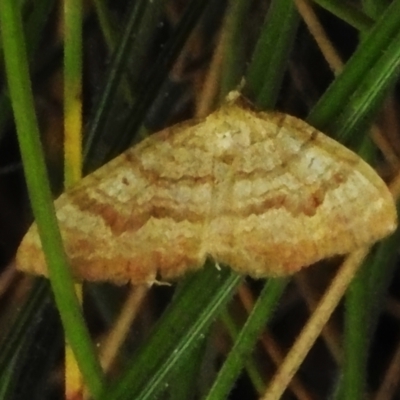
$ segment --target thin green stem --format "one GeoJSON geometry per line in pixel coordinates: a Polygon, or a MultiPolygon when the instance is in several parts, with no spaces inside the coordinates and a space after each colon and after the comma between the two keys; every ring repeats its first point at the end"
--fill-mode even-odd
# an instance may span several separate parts
{"type": "Polygon", "coordinates": [[[264,109],[273,108],[276,102],[286,68],[287,61],[295,36],[299,20],[299,16],[293,0],[276,0],[272,1],[253,55],[251,63],[246,74],[246,85],[243,92],[258,106],[264,109]]]}
{"type": "Polygon", "coordinates": [[[65,189],[80,180],[82,172],[82,0],[69,0],[64,3],[65,27],[64,66],[64,150],[65,154],[64,163],[64,174],[65,178],[64,183],[65,189]]]}
{"type": "Polygon", "coordinates": [[[145,345],[140,348],[122,377],[110,391],[106,393],[103,399],[121,400],[126,399],[147,400],[156,398],[168,385],[169,380],[187,358],[189,354],[195,350],[218,313],[231,297],[241,280],[240,276],[225,268],[218,272],[211,264],[201,272],[191,276],[182,284],[177,292],[173,301],[160,320],[145,345]]]}
{"type": "Polygon", "coordinates": [[[343,110],[356,90],[374,65],[376,61],[382,57],[383,52],[394,37],[398,35],[400,19],[400,0],[395,0],[380,17],[373,27],[368,32],[360,46],[347,63],[342,73],[337,77],[319,100],[311,112],[307,120],[311,124],[321,130],[325,131],[329,128],[329,124],[336,120],[337,117],[343,110]]]}
{"type": "Polygon", "coordinates": [[[366,31],[373,26],[374,20],[364,13],[358,8],[349,2],[344,2],[341,0],[314,0],[314,2],[320,5],[320,6],[355,28],[361,31],[366,31]]]}
{"type": "Polygon", "coordinates": [[[238,336],[236,341],[217,377],[212,388],[206,398],[206,400],[214,400],[226,398],[232,386],[240,373],[247,358],[254,348],[255,343],[262,331],[268,319],[272,314],[287,283],[287,279],[270,279],[265,286],[243,328],[238,336]]]}
{"type": "Polygon", "coordinates": [[[28,66],[22,22],[19,8],[16,2],[12,0],[1,0],[0,5],[0,21],[2,40],[4,51],[7,80],[10,93],[22,158],[33,211],[36,219],[44,253],[48,264],[50,280],[67,338],[75,354],[90,391],[95,398],[99,397],[103,386],[102,372],[98,361],[95,356],[95,350],[87,331],[77,298],[75,294],[72,277],[63,247],[47,177],[46,167],[40,141],[40,136],[35,111],[28,66]]]}

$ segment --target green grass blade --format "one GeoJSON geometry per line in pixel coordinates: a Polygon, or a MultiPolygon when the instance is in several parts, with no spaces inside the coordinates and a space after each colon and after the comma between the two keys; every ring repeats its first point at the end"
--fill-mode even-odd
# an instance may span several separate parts
{"type": "Polygon", "coordinates": [[[153,399],[164,390],[172,373],[180,366],[181,359],[186,360],[186,356],[198,346],[201,339],[221,309],[231,297],[242,278],[225,267],[219,272],[214,266],[210,266],[204,270],[195,274],[184,282],[179,289],[174,300],[158,322],[154,329],[153,333],[136,355],[132,362],[114,388],[105,394],[104,399],[122,400],[135,398],[137,400],[153,399]]]}
{"type": "MultiPolygon", "coordinates": [[[[312,112],[308,120],[315,124],[321,124],[341,141],[347,141],[363,129],[365,130],[380,106],[385,95],[396,80],[399,60],[398,46],[399,40],[398,28],[400,21],[399,15],[392,16],[388,22],[388,13],[394,12],[394,7],[399,11],[399,2],[392,4],[363,41],[348,63],[340,76],[336,79],[312,112]],[[339,97],[343,103],[340,109],[337,102],[339,97]],[[353,91],[348,93],[349,87],[353,87],[353,91]],[[369,68],[364,68],[367,63],[369,68]],[[386,49],[383,53],[382,48],[386,49]]],[[[375,258],[370,256],[351,285],[346,298],[345,331],[344,341],[345,361],[342,376],[335,390],[335,399],[365,399],[366,382],[367,378],[366,373],[369,349],[371,342],[371,323],[376,324],[376,319],[379,311],[374,304],[368,303],[369,293],[378,292],[382,298],[386,288],[384,284],[371,287],[371,276],[377,276],[376,282],[388,282],[391,274],[390,269],[386,270],[381,265],[386,265],[394,249],[386,247],[383,253],[386,259],[382,262],[377,263],[375,258]]],[[[369,150],[362,155],[368,159],[373,159],[373,148],[367,144],[370,138],[366,137],[360,147],[369,150]]]]}
{"type": "Polygon", "coordinates": [[[237,0],[228,4],[225,17],[226,21],[224,29],[225,27],[224,57],[224,61],[221,72],[220,92],[221,96],[220,100],[223,101],[228,92],[236,87],[240,82],[243,75],[243,67],[245,64],[245,38],[242,32],[242,28],[248,18],[251,4],[248,0],[237,0]]]}
{"type": "Polygon", "coordinates": [[[337,399],[351,400],[364,399],[367,383],[367,368],[368,356],[373,336],[384,305],[384,300],[396,266],[392,261],[396,257],[397,247],[400,237],[400,232],[398,229],[394,234],[380,243],[374,253],[370,254],[361,271],[354,280],[346,297],[346,306],[344,340],[345,359],[341,378],[337,386],[335,397],[337,399]]]}
{"type": "Polygon", "coordinates": [[[344,353],[345,357],[343,365],[343,384],[344,392],[339,391],[341,399],[362,399],[365,397],[368,347],[369,344],[367,323],[369,311],[368,307],[365,306],[367,301],[368,291],[368,287],[367,283],[369,274],[369,261],[367,259],[349,287],[346,294],[345,332],[344,349],[344,353]]]}
{"type": "Polygon", "coordinates": [[[29,331],[29,327],[32,323],[33,315],[40,315],[44,307],[46,302],[50,297],[49,286],[47,281],[41,278],[34,286],[29,296],[25,307],[18,315],[10,330],[3,339],[0,346],[1,350],[0,357],[0,377],[9,367],[8,363],[18,347],[20,342],[24,341],[24,334],[29,331]]]}
{"type": "Polygon", "coordinates": [[[67,189],[78,182],[81,178],[82,174],[82,33],[83,13],[81,0],[71,0],[64,5],[64,14],[65,22],[64,32],[65,36],[64,45],[64,148],[64,188],[67,189]]]}
{"type": "MultiPolygon", "coordinates": [[[[27,40],[26,46],[27,46],[28,57],[31,68],[34,67],[34,57],[40,41],[42,38],[44,29],[55,2],[54,0],[43,0],[35,3],[32,6],[31,11],[27,18],[25,29],[27,40]]],[[[9,95],[7,89],[3,88],[0,93],[0,142],[1,142],[8,122],[12,117],[12,110],[9,95]]],[[[1,58],[3,51],[2,46],[0,46],[1,58]]],[[[2,68],[0,65],[0,71],[3,72],[2,68]]]]}
{"type": "Polygon", "coordinates": [[[103,163],[107,157],[108,146],[101,145],[107,132],[106,127],[106,123],[113,109],[112,105],[116,100],[118,89],[121,81],[127,68],[128,57],[135,57],[131,53],[132,47],[134,47],[141,28],[145,13],[147,8],[160,7],[158,0],[153,4],[144,0],[140,0],[136,2],[132,2],[127,12],[128,17],[118,45],[115,50],[104,80],[105,84],[100,93],[94,107],[94,112],[88,124],[88,129],[85,136],[84,155],[86,165],[85,170],[90,170],[94,169],[103,163]]]}
{"type": "Polygon", "coordinates": [[[16,319],[13,323],[11,329],[3,339],[0,345],[1,352],[0,353],[0,399],[10,399],[10,387],[13,381],[11,373],[15,370],[15,363],[19,364],[21,360],[21,354],[20,350],[25,344],[29,336],[26,334],[32,331],[33,325],[35,325],[34,316],[37,322],[41,320],[36,317],[42,314],[47,302],[50,298],[50,294],[48,281],[41,279],[36,282],[24,307],[18,315],[16,319]]]}
{"type": "Polygon", "coordinates": [[[374,25],[374,20],[364,13],[358,8],[350,2],[344,2],[341,0],[314,0],[314,2],[318,4],[323,8],[335,15],[342,20],[357,29],[361,31],[366,31],[374,25]]]}
{"type": "MultiPolygon", "coordinates": [[[[243,367],[250,379],[254,388],[258,394],[262,394],[265,390],[266,386],[264,379],[263,371],[261,371],[255,360],[251,358],[243,362],[243,367]]],[[[226,308],[221,315],[221,319],[224,324],[225,329],[226,329],[233,341],[236,341],[238,337],[243,326],[238,324],[230,314],[226,308]]]]}
{"type": "Polygon", "coordinates": [[[280,89],[288,58],[291,50],[298,24],[299,16],[293,0],[276,0],[272,1],[253,55],[251,63],[246,74],[246,85],[243,92],[258,106],[264,109],[270,109],[274,107],[280,89]]]}
{"type": "Polygon", "coordinates": [[[398,35],[398,28],[400,25],[400,0],[395,0],[381,16],[374,26],[368,33],[363,41],[347,63],[344,70],[334,81],[319,100],[308,117],[308,122],[320,130],[327,131],[334,133],[334,129],[328,129],[330,123],[332,123],[341,112],[359,86],[361,82],[375,64],[376,60],[382,57],[383,49],[387,49],[387,47],[394,37],[398,35]]]}
{"type": "Polygon", "coordinates": [[[105,0],[93,0],[93,3],[99,23],[100,29],[104,37],[105,42],[110,52],[115,50],[116,45],[116,33],[112,21],[111,14],[108,12],[107,3],[105,0]]]}
{"type": "Polygon", "coordinates": [[[202,372],[201,369],[207,351],[207,347],[212,340],[207,337],[209,332],[207,331],[205,335],[198,340],[198,344],[179,361],[184,367],[176,369],[176,373],[170,378],[166,393],[168,393],[171,400],[186,400],[193,397],[193,393],[197,393],[201,388],[199,390],[199,377],[202,372]]]}
{"type": "Polygon", "coordinates": [[[29,4],[31,11],[25,25],[25,36],[27,39],[27,44],[26,42],[28,57],[31,65],[33,63],[35,54],[39,46],[40,42],[43,38],[43,33],[49,17],[54,8],[55,4],[55,0],[43,0],[29,4]]]}
{"type": "Polygon", "coordinates": [[[18,364],[19,359],[20,347],[22,347],[23,343],[19,343],[19,347],[15,349],[14,355],[13,353],[8,361],[9,367],[1,373],[0,378],[0,400],[7,400],[13,397],[12,392],[15,385],[14,381],[15,377],[15,371],[17,370],[18,364]]]}
{"type": "Polygon", "coordinates": [[[31,89],[22,23],[18,7],[14,1],[10,0],[0,2],[0,17],[2,41],[3,44],[8,85],[10,93],[20,147],[31,202],[48,264],[51,283],[68,341],[73,349],[85,379],[94,397],[98,397],[103,387],[101,368],[95,355],[95,350],[86,328],[74,290],[72,278],[62,244],[61,236],[59,232],[56,219],[43,156],[31,89]]]}
{"type": "MultiPolygon", "coordinates": [[[[380,107],[384,98],[387,94],[388,89],[392,87],[399,75],[400,55],[400,48],[399,44],[400,38],[400,33],[389,39],[385,45],[385,52],[380,51],[379,56],[368,72],[364,74],[357,88],[349,98],[346,105],[341,113],[329,125],[329,131],[336,133],[336,138],[342,142],[346,142],[352,134],[366,127],[366,123],[371,121],[380,107]]],[[[397,21],[400,25],[400,14],[397,21]]]]}
{"type": "Polygon", "coordinates": [[[118,154],[130,144],[134,143],[134,135],[143,123],[144,119],[149,108],[170,71],[170,69],[180,53],[186,41],[195,27],[208,6],[212,2],[209,0],[191,0],[187,6],[175,30],[174,34],[165,46],[159,56],[158,60],[145,78],[138,92],[137,100],[131,116],[127,121],[123,130],[119,145],[113,151],[114,155],[118,154]]]}
{"type": "Polygon", "coordinates": [[[227,398],[229,391],[240,373],[247,358],[251,353],[267,321],[271,316],[279,300],[288,281],[287,279],[270,279],[264,287],[254,307],[243,328],[237,338],[233,347],[220,371],[214,384],[205,400],[214,400],[227,398]]]}

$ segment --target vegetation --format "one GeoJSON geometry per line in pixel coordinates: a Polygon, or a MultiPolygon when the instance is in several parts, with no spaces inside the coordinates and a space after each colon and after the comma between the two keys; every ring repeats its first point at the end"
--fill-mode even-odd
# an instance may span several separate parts
{"type": "Polygon", "coordinates": [[[230,90],[242,85],[244,94],[262,109],[278,109],[301,117],[354,150],[379,170],[397,199],[400,146],[396,88],[400,59],[400,0],[352,2],[332,0],[290,0],[254,1],[166,0],[95,1],[65,0],[64,7],[53,0],[0,0],[1,55],[0,120],[0,256],[3,271],[0,277],[0,399],[27,399],[82,398],[79,374],[69,353],[64,369],[64,333],[76,359],[86,387],[94,399],[172,399],[279,398],[284,389],[286,398],[311,399],[315,398],[364,399],[369,395],[377,399],[394,398],[398,377],[397,333],[398,303],[394,289],[398,285],[397,254],[398,232],[374,247],[360,267],[363,254],[352,254],[333,279],[341,260],[326,260],[290,278],[255,281],[241,277],[224,267],[216,269],[211,260],[204,269],[171,286],[157,286],[150,289],[84,283],[82,315],[78,289],[72,282],[52,206],[52,197],[91,171],[153,131],[191,117],[205,115],[217,105],[230,90]],[[50,270],[50,280],[28,278],[16,273],[11,259],[32,218],[27,210],[29,203],[39,227],[50,270]],[[281,361],[297,338],[297,343],[285,362],[281,361]],[[316,306],[323,293],[326,307],[316,306]],[[307,355],[295,379],[290,378],[307,355]],[[344,301],[336,307],[346,289],[344,301]]]}

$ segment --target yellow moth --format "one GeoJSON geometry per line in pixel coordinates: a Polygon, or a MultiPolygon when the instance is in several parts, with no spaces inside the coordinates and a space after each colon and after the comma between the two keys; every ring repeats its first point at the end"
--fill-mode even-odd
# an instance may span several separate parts
{"type": "MultiPolygon", "coordinates": [[[[54,201],[65,248],[76,280],[104,281],[140,284],[177,278],[188,271],[201,268],[208,256],[242,273],[255,277],[279,276],[290,274],[319,260],[338,254],[345,254],[361,246],[371,244],[391,233],[397,226],[397,216],[393,199],[385,184],[372,168],[354,153],[297,118],[276,112],[257,112],[236,92],[230,92],[225,104],[203,120],[192,120],[171,127],[151,136],[83,179],[79,184],[54,201]]],[[[35,223],[24,237],[17,254],[16,263],[19,269],[30,273],[47,275],[47,268],[35,223]]]]}

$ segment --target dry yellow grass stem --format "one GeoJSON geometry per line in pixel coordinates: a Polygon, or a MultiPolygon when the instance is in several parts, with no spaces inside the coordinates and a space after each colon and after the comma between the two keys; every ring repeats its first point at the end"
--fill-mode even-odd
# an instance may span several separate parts
{"type": "MultiPolygon", "coordinates": [[[[322,336],[331,355],[338,365],[342,364],[343,356],[343,350],[340,343],[340,334],[338,330],[333,324],[331,320],[322,330],[322,336]]],[[[310,314],[313,313],[318,304],[318,300],[315,298],[311,284],[309,283],[305,274],[300,273],[295,275],[294,279],[301,294],[305,301],[310,312],[310,314]]]]}
{"type": "MultiPolygon", "coordinates": [[[[271,358],[275,365],[276,366],[280,365],[284,359],[284,355],[279,346],[276,342],[273,337],[266,328],[260,338],[260,342],[263,347],[265,351],[271,358]]],[[[289,389],[291,390],[298,400],[312,400],[313,396],[309,393],[300,380],[294,377],[289,384],[289,389]]],[[[239,295],[240,299],[248,314],[250,314],[253,308],[254,304],[254,298],[247,286],[243,285],[239,289],[239,295]]]]}
{"type": "Polygon", "coordinates": [[[132,287],[118,317],[116,322],[103,343],[102,343],[100,351],[100,360],[102,367],[105,372],[109,371],[114,361],[119,349],[124,341],[134,320],[136,317],[142,303],[148,292],[149,288],[143,285],[141,286],[132,287]]]}
{"type": "Polygon", "coordinates": [[[322,25],[319,21],[309,1],[307,0],[295,0],[296,5],[299,12],[307,26],[311,34],[314,38],[330,68],[334,73],[336,75],[340,73],[343,67],[343,63],[339,55],[331,42],[328,37],[322,25]]]}
{"type": "Polygon", "coordinates": [[[346,258],[337,274],[331,283],[329,287],[312,316],[304,327],[296,341],[290,350],[283,363],[272,380],[266,392],[261,400],[276,400],[280,399],[286,388],[309,351],[344,294],[347,288],[365,257],[368,253],[370,247],[363,247],[351,253],[347,258],[346,258]]]}

